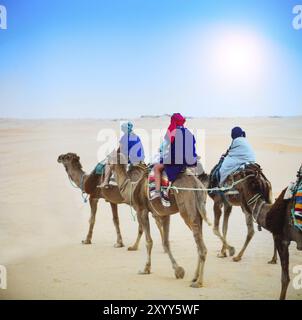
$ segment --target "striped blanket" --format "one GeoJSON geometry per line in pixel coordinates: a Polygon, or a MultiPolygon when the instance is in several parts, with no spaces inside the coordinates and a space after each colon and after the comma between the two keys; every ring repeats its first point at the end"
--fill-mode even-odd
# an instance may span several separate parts
{"type": "Polygon", "coordinates": [[[302,182],[300,182],[297,187],[294,196],[294,206],[292,210],[292,215],[294,226],[298,228],[301,232],[302,230],[302,182]]]}
{"type": "MultiPolygon", "coordinates": [[[[169,190],[167,189],[169,186],[169,182],[168,177],[165,171],[162,172],[161,185],[161,199],[162,205],[166,207],[170,207],[171,204],[169,200],[169,190]]],[[[156,189],[155,186],[155,180],[154,169],[152,168],[150,172],[148,177],[149,191],[149,197],[151,198],[154,194],[156,189]]]]}

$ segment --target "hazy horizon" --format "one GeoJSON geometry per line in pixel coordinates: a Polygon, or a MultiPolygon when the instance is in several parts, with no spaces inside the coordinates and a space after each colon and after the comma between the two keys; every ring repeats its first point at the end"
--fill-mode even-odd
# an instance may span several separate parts
{"type": "MultiPolygon", "coordinates": [[[[71,118],[73,117],[66,118],[68,117],[55,118],[57,117],[38,117],[34,118],[18,117],[1,117],[0,115],[0,120],[56,120],[93,120],[116,121],[124,121],[131,120],[148,119],[157,118],[170,117],[166,114],[161,115],[142,115],[135,117],[112,118],[89,117],[71,118]]],[[[272,119],[285,118],[301,118],[302,114],[298,114],[296,115],[288,116],[270,115],[248,116],[192,116],[186,116],[186,120],[195,119],[201,119],[205,118],[206,119],[237,119],[268,118],[272,119]]]]}

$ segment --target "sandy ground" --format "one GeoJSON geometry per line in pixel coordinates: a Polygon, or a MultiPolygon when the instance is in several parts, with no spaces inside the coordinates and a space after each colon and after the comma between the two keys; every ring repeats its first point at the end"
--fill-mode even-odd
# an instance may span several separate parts
{"type": "MultiPolygon", "coordinates": [[[[83,203],[80,193],[69,184],[64,168],[55,161],[60,153],[75,152],[80,156],[84,169],[89,172],[97,163],[97,151],[101,144],[97,139],[98,131],[105,128],[118,128],[119,121],[89,120],[0,120],[0,264],[5,265],[8,273],[8,289],[0,291],[0,299],[277,299],[280,288],[280,265],[267,265],[273,251],[272,236],[266,231],[256,233],[242,261],[238,263],[233,262],[230,257],[223,259],[216,257],[220,246],[219,240],[214,236],[210,227],[204,226],[205,240],[208,250],[205,272],[205,288],[191,289],[189,284],[194,272],[197,257],[195,245],[192,235],[178,215],[172,216],[170,237],[173,252],[177,260],[187,271],[184,280],[176,280],[168,258],[163,252],[158,231],[152,218],[151,224],[154,243],[152,267],[152,274],[145,276],[138,275],[137,271],[143,267],[145,259],[144,238],[138,252],[128,252],[127,248],[135,239],[137,227],[130,214],[130,209],[125,205],[119,206],[121,230],[126,248],[114,249],[115,235],[109,203],[100,202],[92,245],[81,245],[88,229],[89,206],[83,203]]],[[[246,119],[190,119],[187,124],[192,128],[206,129],[205,142],[206,170],[210,170],[230,144],[229,131],[232,126],[239,124],[246,129],[248,137],[256,152],[258,160],[272,184],[275,197],[294,178],[301,163],[302,153],[302,118],[250,118],[246,119]]],[[[228,240],[239,252],[246,235],[245,220],[240,208],[234,208],[230,219],[228,240]]],[[[159,119],[147,118],[134,120],[138,128],[165,128],[169,120],[164,117],[159,119]]],[[[292,278],[292,266],[302,263],[301,255],[292,243],[290,250],[290,269],[292,278]]],[[[302,290],[295,290],[291,282],[288,292],[288,299],[302,299],[302,290]]],[[[208,217],[213,221],[212,199],[207,200],[208,217]]]]}

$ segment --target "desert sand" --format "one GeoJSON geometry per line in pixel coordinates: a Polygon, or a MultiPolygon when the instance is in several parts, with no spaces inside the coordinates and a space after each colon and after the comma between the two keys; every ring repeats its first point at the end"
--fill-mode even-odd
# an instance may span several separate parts
{"type": "MultiPolygon", "coordinates": [[[[131,217],[129,206],[119,205],[120,224],[125,248],[113,248],[116,237],[109,204],[101,200],[96,219],[92,245],[82,245],[80,240],[85,239],[90,214],[89,205],[83,203],[80,192],[71,186],[63,166],[57,163],[58,154],[75,151],[80,157],[85,171],[90,172],[97,163],[97,152],[100,146],[97,136],[99,130],[106,128],[118,129],[120,121],[100,120],[13,120],[1,119],[0,127],[0,264],[6,266],[8,274],[8,288],[0,291],[0,299],[277,299],[280,291],[280,264],[274,265],[266,264],[273,254],[273,239],[268,231],[256,232],[242,260],[236,263],[229,257],[223,259],[216,257],[221,245],[219,240],[213,233],[211,228],[204,224],[205,241],[208,251],[205,269],[205,288],[195,289],[188,287],[194,273],[197,256],[195,244],[191,233],[178,214],[172,217],[170,237],[172,250],[179,264],[186,269],[185,279],[176,280],[168,258],[163,252],[159,232],[150,216],[154,244],[153,249],[152,274],[143,276],[136,273],[144,265],[146,253],[143,237],[138,251],[130,253],[127,249],[135,240],[137,224],[131,217]]],[[[188,127],[205,129],[205,141],[198,142],[205,145],[205,153],[203,161],[208,173],[230,144],[230,129],[238,124],[244,128],[257,156],[257,161],[272,184],[274,197],[295,177],[302,160],[302,117],[288,118],[276,118],[212,119],[188,119],[188,127]]],[[[240,208],[233,208],[229,225],[228,240],[238,251],[243,244],[246,234],[245,218],[240,208]]],[[[168,117],[152,118],[145,117],[133,120],[137,128],[165,128],[168,123],[168,117]]],[[[292,244],[290,248],[290,272],[293,279],[292,267],[302,263],[301,252],[292,244]]],[[[302,290],[295,290],[290,282],[287,299],[302,299],[302,290]]],[[[208,217],[213,221],[213,201],[208,197],[207,206],[208,217]]]]}

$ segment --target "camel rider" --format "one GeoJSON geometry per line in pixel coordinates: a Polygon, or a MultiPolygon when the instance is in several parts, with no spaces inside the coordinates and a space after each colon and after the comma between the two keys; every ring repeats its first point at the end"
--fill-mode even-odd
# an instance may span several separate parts
{"type": "Polygon", "coordinates": [[[231,133],[232,141],[231,145],[226,153],[222,157],[221,162],[222,162],[221,166],[219,170],[220,176],[220,185],[222,186],[224,182],[229,175],[233,173],[242,165],[246,163],[254,163],[256,160],[255,154],[251,146],[246,138],[246,133],[239,127],[233,128],[231,133]]]}
{"type": "Polygon", "coordinates": [[[166,133],[163,144],[161,146],[161,155],[159,163],[154,164],[155,186],[156,190],[151,200],[161,196],[161,174],[164,168],[168,177],[171,182],[175,181],[179,173],[184,170],[188,166],[196,166],[197,158],[195,147],[196,140],[193,134],[186,128],[183,126],[186,120],[180,113],[176,113],[171,116],[171,121],[166,133]]]}
{"type": "MultiPolygon", "coordinates": [[[[133,124],[130,122],[126,122],[121,125],[121,131],[124,133],[119,142],[119,147],[118,151],[124,155],[128,162],[128,164],[136,164],[144,161],[145,155],[143,146],[141,141],[138,135],[133,132],[133,124]]],[[[111,170],[109,165],[106,165],[105,171],[105,175],[104,180],[100,187],[108,188],[111,175],[111,170]]]]}
{"type": "Polygon", "coordinates": [[[119,151],[128,159],[128,163],[131,164],[136,164],[140,162],[143,162],[145,158],[144,149],[141,141],[138,135],[136,135],[133,131],[133,125],[131,122],[127,122],[122,124],[121,129],[124,134],[121,138],[119,144],[119,151]]]}

